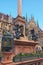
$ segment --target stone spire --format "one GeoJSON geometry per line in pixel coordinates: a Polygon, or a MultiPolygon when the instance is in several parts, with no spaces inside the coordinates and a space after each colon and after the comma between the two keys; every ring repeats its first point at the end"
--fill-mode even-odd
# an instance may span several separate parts
{"type": "Polygon", "coordinates": [[[31,15],[31,20],[33,21],[34,20],[34,16],[31,15]]]}
{"type": "Polygon", "coordinates": [[[37,19],[37,26],[39,29],[39,23],[37,19]]]}
{"type": "Polygon", "coordinates": [[[26,22],[27,20],[27,12],[26,14],[26,22]]]}
{"type": "Polygon", "coordinates": [[[21,16],[22,16],[22,0],[18,0],[18,15],[21,16]]]}
{"type": "Polygon", "coordinates": [[[12,16],[10,15],[8,19],[8,22],[11,23],[12,23],[12,16]]]}

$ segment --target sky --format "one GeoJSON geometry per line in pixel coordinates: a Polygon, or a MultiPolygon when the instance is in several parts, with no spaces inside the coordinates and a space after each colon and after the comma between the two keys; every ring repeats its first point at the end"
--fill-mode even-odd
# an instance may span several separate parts
{"type": "MultiPolygon", "coordinates": [[[[36,23],[38,19],[38,21],[39,25],[42,30],[43,30],[43,0],[22,0],[22,16],[25,16],[25,18],[27,13],[27,15],[28,21],[31,17],[31,15],[34,16],[36,23]]],[[[17,14],[18,8],[18,2],[17,1],[19,0],[0,0],[0,13],[2,13],[10,15],[11,13],[11,16],[15,18],[16,17],[18,13],[17,14]]]]}

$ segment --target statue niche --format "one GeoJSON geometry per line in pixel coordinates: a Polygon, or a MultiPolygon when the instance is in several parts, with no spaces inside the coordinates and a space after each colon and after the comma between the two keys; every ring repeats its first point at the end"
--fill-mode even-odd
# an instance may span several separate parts
{"type": "Polygon", "coordinates": [[[36,35],[34,29],[31,30],[32,40],[37,41],[38,39],[37,33],[36,35]]]}

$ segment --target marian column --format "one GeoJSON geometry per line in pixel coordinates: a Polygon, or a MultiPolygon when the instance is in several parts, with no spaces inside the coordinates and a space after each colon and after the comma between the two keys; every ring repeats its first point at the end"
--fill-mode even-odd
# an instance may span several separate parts
{"type": "Polygon", "coordinates": [[[18,15],[21,16],[22,16],[22,0],[18,0],[18,15]]]}

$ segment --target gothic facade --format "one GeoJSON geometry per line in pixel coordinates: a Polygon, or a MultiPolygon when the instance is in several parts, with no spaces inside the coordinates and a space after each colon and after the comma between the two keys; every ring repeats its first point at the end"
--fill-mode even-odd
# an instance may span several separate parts
{"type": "MultiPolygon", "coordinates": [[[[29,22],[26,20],[27,19],[18,15],[16,18],[13,18],[11,15],[9,16],[8,15],[4,15],[4,14],[0,13],[0,48],[1,48],[1,43],[3,42],[1,40],[2,40],[2,36],[3,36],[3,30],[10,30],[14,37],[15,43],[18,41],[17,45],[18,45],[18,43],[20,44],[21,43],[21,45],[19,46],[20,48],[23,48],[21,47],[22,43],[20,41],[22,41],[23,43],[27,43],[28,41],[31,41],[31,46],[33,46],[34,44],[32,45],[32,43],[38,43],[43,48],[43,31],[40,28],[38,24],[36,24],[35,20],[34,20],[34,17],[31,17],[31,19],[29,20],[29,22]],[[25,42],[25,41],[27,41],[25,42]],[[24,41],[24,42],[23,41],[24,41]]],[[[27,50],[26,51],[30,51],[28,50],[28,47],[25,47],[25,44],[24,44],[24,47],[25,49],[27,48],[27,50]]],[[[27,46],[30,46],[26,44],[27,46]]],[[[15,46],[15,47],[18,47],[18,46],[15,46]]],[[[17,50],[16,51],[17,51],[17,50]]]]}

